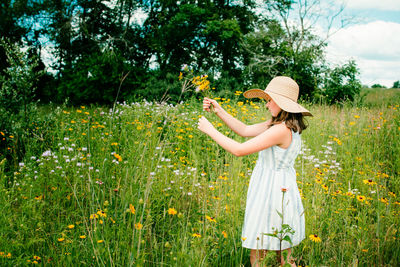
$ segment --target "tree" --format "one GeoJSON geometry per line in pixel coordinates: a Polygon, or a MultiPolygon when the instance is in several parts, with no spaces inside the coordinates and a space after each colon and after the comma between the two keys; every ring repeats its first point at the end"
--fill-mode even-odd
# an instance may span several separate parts
{"type": "MultiPolygon", "coordinates": [[[[249,34],[246,45],[247,49],[251,55],[251,59],[247,69],[249,76],[255,75],[256,79],[252,81],[260,85],[267,85],[259,78],[263,76],[268,77],[267,82],[272,76],[279,75],[288,75],[294,78],[299,84],[301,88],[300,94],[304,96],[311,96],[321,82],[320,74],[323,69],[324,54],[324,49],[326,45],[326,40],[334,33],[332,25],[338,19],[343,10],[343,6],[327,15],[320,0],[301,0],[297,1],[289,0],[270,0],[265,2],[262,22],[259,26],[259,30],[249,34]],[[326,18],[325,28],[326,36],[317,35],[314,30],[316,23],[322,18],[326,18]]],[[[348,20],[346,18],[341,18],[341,28],[348,24],[348,20]]]]}
{"type": "Polygon", "coordinates": [[[370,87],[373,88],[386,88],[386,87],[380,84],[374,84],[370,87]]]}
{"type": "Polygon", "coordinates": [[[400,80],[396,81],[395,81],[392,88],[400,88],[400,80]]]}
{"type": "Polygon", "coordinates": [[[360,92],[362,87],[361,83],[358,79],[359,71],[356,65],[355,61],[350,61],[342,66],[338,66],[332,69],[327,70],[323,81],[323,85],[322,89],[318,90],[316,93],[324,96],[328,103],[332,104],[335,103],[341,103],[348,100],[353,101],[360,92]]]}

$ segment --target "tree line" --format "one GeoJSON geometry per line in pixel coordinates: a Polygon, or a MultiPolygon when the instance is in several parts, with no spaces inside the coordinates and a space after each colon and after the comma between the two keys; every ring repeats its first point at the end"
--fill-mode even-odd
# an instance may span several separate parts
{"type": "MultiPolygon", "coordinates": [[[[182,94],[178,77],[182,66],[187,65],[198,75],[207,74],[217,95],[233,96],[234,92],[254,88],[263,88],[275,75],[287,75],[292,77],[300,84],[302,97],[311,100],[324,98],[329,103],[346,100],[353,100],[360,91],[361,85],[358,79],[358,69],[355,62],[350,61],[340,66],[331,67],[325,62],[324,54],[327,40],[313,33],[313,26],[304,22],[323,15],[319,1],[269,0],[263,2],[251,0],[184,0],[178,1],[162,0],[3,0],[0,5],[2,44],[0,48],[0,69],[1,97],[9,99],[19,94],[29,95],[24,99],[59,102],[68,102],[74,104],[90,103],[111,104],[118,97],[119,101],[136,101],[141,99],[179,101],[192,96],[190,92],[182,94]],[[27,78],[25,84],[18,83],[19,78],[15,77],[15,71],[28,64],[32,66],[20,74],[27,78]],[[21,49],[25,49],[20,61],[12,60],[21,49]],[[297,14],[298,24],[292,24],[293,13],[297,14]],[[45,54],[51,56],[52,62],[44,62],[45,54]]],[[[340,10],[329,16],[330,24],[340,14],[340,10]]]]}

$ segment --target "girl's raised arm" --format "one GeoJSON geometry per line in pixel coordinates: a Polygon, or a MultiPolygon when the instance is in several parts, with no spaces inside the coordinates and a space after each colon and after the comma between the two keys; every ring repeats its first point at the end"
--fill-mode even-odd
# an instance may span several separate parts
{"type": "Polygon", "coordinates": [[[254,137],[267,130],[269,125],[270,121],[260,123],[252,125],[247,125],[235,118],[224,110],[218,103],[217,101],[209,98],[204,98],[203,103],[203,109],[210,112],[211,111],[210,107],[212,104],[215,113],[225,124],[237,134],[243,137],[254,137]]]}
{"type": "Polygon", "coordinates": [[[223,148],[227,151],[231,153],[236,156],[243,156],[258,152],[272,146],[277,145],[284,143],[285,139],[290,137],[291,132],[284,124],[280,124],[270,128],[257,136],[243,143],[240,143],[224,135],[214,128],[214,127],[204,116],[199,119],[198,129],[207,134],[223,148]]]}

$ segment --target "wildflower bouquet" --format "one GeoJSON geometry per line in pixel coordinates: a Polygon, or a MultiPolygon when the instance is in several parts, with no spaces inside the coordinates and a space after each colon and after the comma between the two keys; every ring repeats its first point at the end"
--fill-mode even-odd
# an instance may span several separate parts
{"type": "Polygon", "coordinates": [[[210,82],[208,79],[208,75],[205,75],[195,76],[193,70],[189,69],[190,68],[186,65],[185,64],[180,73],[179,78],[182,84],[182,89],[181,93],[183,93],[192,89],[197,93],[201,93],[203,97],[210,97],[210,82]]]}

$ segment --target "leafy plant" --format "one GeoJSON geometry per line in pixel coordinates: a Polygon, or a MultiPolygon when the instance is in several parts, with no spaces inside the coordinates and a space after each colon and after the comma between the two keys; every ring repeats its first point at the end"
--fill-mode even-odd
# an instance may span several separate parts
{"type": "Polygon", "coordinates": [[[353,101],[360,93],[362,87],[361,83],[357,77],[359,73],[356,63],[352,60],[342,66],[338,66],[327,70],[325,76],[323,80],[323,87],[316,92],[315,96],[321,96],[325,99],[327,103],[331,104],[336,103],[342,103],[348,100],[353,101]]]}

